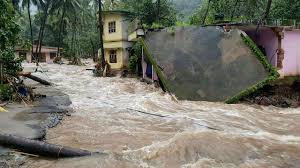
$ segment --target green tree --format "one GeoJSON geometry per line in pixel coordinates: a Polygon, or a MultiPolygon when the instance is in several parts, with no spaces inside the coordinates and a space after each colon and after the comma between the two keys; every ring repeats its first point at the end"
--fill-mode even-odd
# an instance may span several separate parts
{"type": "Polygon", "coordinates": [[[257,21],[261,22],[267,19],[272,8],[272,0],[205,0],[204,5],[200,6],[198,10],[190,17],[190,20],[191,24],[210,24],[216,22],[214,17],[220,15],[224,16],[224,21],[232,21],[237,22],[235,21],[250,20],[259,20],[257,21]]]}
{"type": "Polygon", "coordinates": [[[23,0],[22,3],[23,10],[25,8],[27,8],[27,12],[29,21],[30,31],[30,35],[31,39],[30,37],[31,45],[31,54],[33,54],[33,50],[34,40],[33,32],[32,21],[30,9],[31,4],[34,3],[32,4],[37,4],[37,1],[35,0],[23,0]]]}
{"type": "Polygon", "coordinates": [[[61,14],[59,30],[58,47],[57,51],[59,56],[60,56],[60,48],[62,44],[63,35],[62,33],[64,26],[65,23],[64,20],[67,14],[68,15],[72,15],[76,14],[77,10],[80,10],[80,6],[81,7],[78,1],[76,0],[62,0],[57,2],[58,10],[60,11],[61,9],[61,14]]]}
{"type": "Polygon", "coordinates": [[[143,24],[152,25],[156,23],[158,23],[164,26],[171,26],[175,25],[176,19],[176,11],[174,7],[172,2],[169,0],[162,0],[158,1],[148,0],[121,0],[117,8],[120,9],[128,11],[132,13],[132,16],[131,14],[132,19],[137,18],[142,21],[143,24]]]}
{"type": "Polygon", "coordinates": [[[279,19],[295,19],[300,20],[300,1],[298,0],[274,0],[272,9],[271,14],[272,18],[279,19]]]}
{"type": "Polygon", "coordinates": [[[1,11],[0,16],[0,61],[2,65],[1,70],[1,79],[3,83],[3,77],[4,75],[11,76],[17,76],[17,72],[22,70],[21,66],[20,61],[20,60],[16,59],[14,53],[14,47],[17,42],[19,38],[19,33],[20,29],[18,25],[16,24],[15,11],[13,7],[12,2],[7,0],[1,0],[0,3],[0,7],[1,11]]]}

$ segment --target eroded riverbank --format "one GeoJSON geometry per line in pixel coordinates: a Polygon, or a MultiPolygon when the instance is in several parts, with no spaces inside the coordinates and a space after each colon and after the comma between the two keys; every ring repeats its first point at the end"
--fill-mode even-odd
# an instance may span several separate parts
{"type": "Polygon", "coordinates": [[[94,78],[91,72],[84,70],[88,67],[82,67],[62,65],[42,65],[49,70],[48,75],[51,81],[56,84],[56,88],[61,90],[70,97],[75,112],[72,116],[65,118],[59,126],[50,130],[46,136],[47,142],[95,151],[105,151],[106,155],[97,155],[87,158],[80,158],[65,160],[47,160],[40,158],[29,158],[23,167],[121,167],[221,167],[237,167],[244,168],[253,167],[257,168],[266,167],[283,167],[298,168],[300,164],[300,109],[283,109],[272,107],[241,105],[226,105],[222,103],[196,102],[183,101],[175,102],[170,95],[164,94],[161,90],[140,82],[136,79],[120,78],[94,78]],[[163,115],[162,117],[140,113],[134,110],[163,115]]]}

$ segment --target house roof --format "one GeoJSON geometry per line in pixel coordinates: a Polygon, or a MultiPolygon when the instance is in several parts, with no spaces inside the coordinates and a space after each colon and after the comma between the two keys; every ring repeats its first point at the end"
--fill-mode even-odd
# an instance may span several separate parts
{"type": "Polygon", "coordinates": [[[107,11],[102,11],[103,14],[118,14],[129,15],[133,13],[126,10],[105,10],[107,11]]]}
{"type": "MultiPolygon", "coordinates": [[[[47,52],[57,52],[57,47],[43,46],[42,45],[41,50],[42,53],[47,52]]],[[[16,49],[14,50],[19,51],[28,51],[31,49],[27,50],[29,49],[25,49],[21,47],[16,47],[16,49]]],[[[35,53],[36,46],[37,45],[33,45],[34,51],[35,53]]],[[[63,48],[60,48],[60,50],[63,50],[63,48]]]]}

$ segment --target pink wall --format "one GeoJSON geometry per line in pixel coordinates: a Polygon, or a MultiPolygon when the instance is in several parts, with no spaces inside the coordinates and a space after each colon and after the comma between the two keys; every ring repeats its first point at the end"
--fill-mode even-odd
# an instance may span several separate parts
{"type": "Polygon", "coordinates": [[[51,60],[50,53],[45,53],[46,59],[46,63],[51,63],[49,64],[53,63],[53,60],[51,60]]]}
{"type": "Polygon", "coordinates": [[[248,35],[255,43],[260,45],[264,47],[266,52],[266,55],[270,63],[275,67],[277,67],[277,61],[278,43],[278,38],[276,34],[274,33],[272,29],[268,28],[264,28],[259,31],[259,35],[257,37],[255,36],[256,32],[256,29],[246,30],[245,31],[248,35]]]}
{"type": "Polygon", "coordinates": [[[283,63],[283,70],[284,76],[291,76],[300,75],[300,30],[295,30],[289,31],[285,30],[284,33],[284,38],[282,42],[282,48],[284,49],[285,53],[283,63]]]}

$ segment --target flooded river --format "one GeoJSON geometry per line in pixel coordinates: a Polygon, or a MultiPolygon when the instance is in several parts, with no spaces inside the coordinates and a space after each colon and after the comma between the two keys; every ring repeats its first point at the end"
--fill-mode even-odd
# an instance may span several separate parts
{"type": "Polygon", "coordinates": [[[227,105],[220,103],[176,101],[169,95],[164,93],[159,89],[141,82],[137,79],[122,78],[118,77],[110,78],[94,78],[91,71],[86,71],[86,67],[59,65],[43,65],[43,69],[47,69],[48,78],[60,89],[65,93],[69,95],[75,112],[69,117],[65,117],[60,125],[48,131],[47,141],[51,143],[100,152],[91,157],[56,160],[51,160],[40,158],[29,158],[22,167],[35,168],[108,168],[120,167],[129,168],[134,167],[153,168],[175,168],[179,167],[188,168],[300,168],[300,109],[281,109],[273,107],[267,107],[243,105],[227,105]]]}

